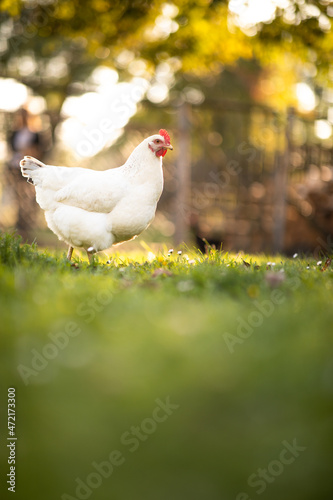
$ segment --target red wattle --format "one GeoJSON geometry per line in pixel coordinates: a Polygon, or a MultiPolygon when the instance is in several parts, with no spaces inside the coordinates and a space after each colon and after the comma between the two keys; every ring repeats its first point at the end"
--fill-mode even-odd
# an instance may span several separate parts
{"type": "Polygon", "coordinates": [[[163,158],[167,152],[167,150],[168,149],[165,148],[161,149],[156,152],[156,156],[158,157],[162,156],[163,158]]]}

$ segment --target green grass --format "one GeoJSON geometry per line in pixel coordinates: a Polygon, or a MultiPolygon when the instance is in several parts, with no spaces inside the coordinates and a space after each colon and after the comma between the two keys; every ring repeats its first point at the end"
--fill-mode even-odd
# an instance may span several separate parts
{"type": "MultiPolygon", "coordinates": [[[[332,459],[333,335],[333,265],[323,257],[321,265],[312,257],[288,259],[280,256],[231,255],[211,249],[207,256],[185,247],[179,256],[176,250],[169,257],[167,248],[153,256],[148,248],[134,256],[123,256],[121,252],[96,257],[92,266],[80,254],[71,265],[65,258],[65,252],[53,253],[23,244],[15,237],[3,234],[0,238],[1,412],[5,411],[7,387],[15,387],[17,394],[17,499],[60,499],[65,492],[75,498],[76,478],[86,479],[95,469],[92,463],[106,461],[113,450],[119,450],[124,460],[88,497],[97,500],[204,499],[212,500],[258,498],[257,488],[247,483],[249,476],[277,461],[286,440],[307,448],[268,483],[260,498],[272,500],[318,500],[331,498],[333,488],[330,476],[332,459]],[[156,399],[164,400],[167,396],[179,407],[149,434],[149,419],[157,406],[156,399]],[[136,451],[122,441],[122,435],[146,420],[147,432],[139,441],[136,451]]],[[[7,471],[6,429],[5,414],[1,414],[1,470],[7,471]]]]}

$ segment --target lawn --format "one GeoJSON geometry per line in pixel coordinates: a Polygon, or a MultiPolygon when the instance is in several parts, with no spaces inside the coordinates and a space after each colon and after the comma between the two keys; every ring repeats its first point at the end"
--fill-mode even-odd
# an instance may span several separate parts
{"type": "Polygon", "coordinates": [[[16,394],[16,499],[21,500],[85,499],[102,500],[246,500],[259,498],[273,500],[329,500],[333,492],[331,468],[333,456],[333,265],[328,258],[234,255],[211,249],[206,256],[187,248],[168,254],[168,247],[155,255],[147,249],[133,257],[120,253],[96,257],[93,266],[81,257],[70,264],[65,258],[65,252],[55,253],[21,244],[16,237],[2,234],[0,238],[1,392],[1,447],[2,493],[5,474],[9,472],[7,438],[7,389],[13,386],[16,394]]]}

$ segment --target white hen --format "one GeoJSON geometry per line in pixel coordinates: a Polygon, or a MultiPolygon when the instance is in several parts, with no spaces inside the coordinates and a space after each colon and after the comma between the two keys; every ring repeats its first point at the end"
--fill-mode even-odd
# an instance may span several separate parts
{"type": "Polygon", "coordinates": [[[44,211],[48,226],[58,237],[69,245],[68,258],[71,259],[73,247],[85,248],[90,259],[91,254],[132,239],[144,231],[154,218],[157,204],[163,190],[163,181],[162,158],[169,149],[173,150],[168,133],[161,129],[158,134],[148,137],[137,146],[122,167],[103,171],[96,171],[89,169],[46,165],[33,157],[25,156],[20,163],[22,174],[35,186],[37,202],[44,211]]]}

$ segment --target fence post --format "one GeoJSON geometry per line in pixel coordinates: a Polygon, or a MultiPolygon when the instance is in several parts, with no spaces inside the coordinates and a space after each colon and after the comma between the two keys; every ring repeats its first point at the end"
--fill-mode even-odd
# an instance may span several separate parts
{"type": "Polygon", "coordinates": [[[190,171],[191,159],[191,139],[190,135],[191,125],[191,107],[189,103],[183,102],[178,109],[178,138],[177,145],[178,149],[176,167],[176,182],[177,188],[175,194],[175,208],[174,212],[175,232],[174,238],[176,246],[187,240],[189,230],[190,206],[191,169],[190,171]]]}
{"type": "Polygon", "coordinates": [[[290,107],[287,112],[287,121],[285,129],[285,146],[284,153],[279,157],[279,161],[275,171],[275,180],[274,184],[275,188],[274,204],[273,209],[273,252],[278,253],[282,251],[284,242],[286,218],[286,204],[288,181],[288,170],[290,162],[290,156],[292,144],[291,143],[291,138],[293,122],[295,112],[294,108],[290,107]]]}

